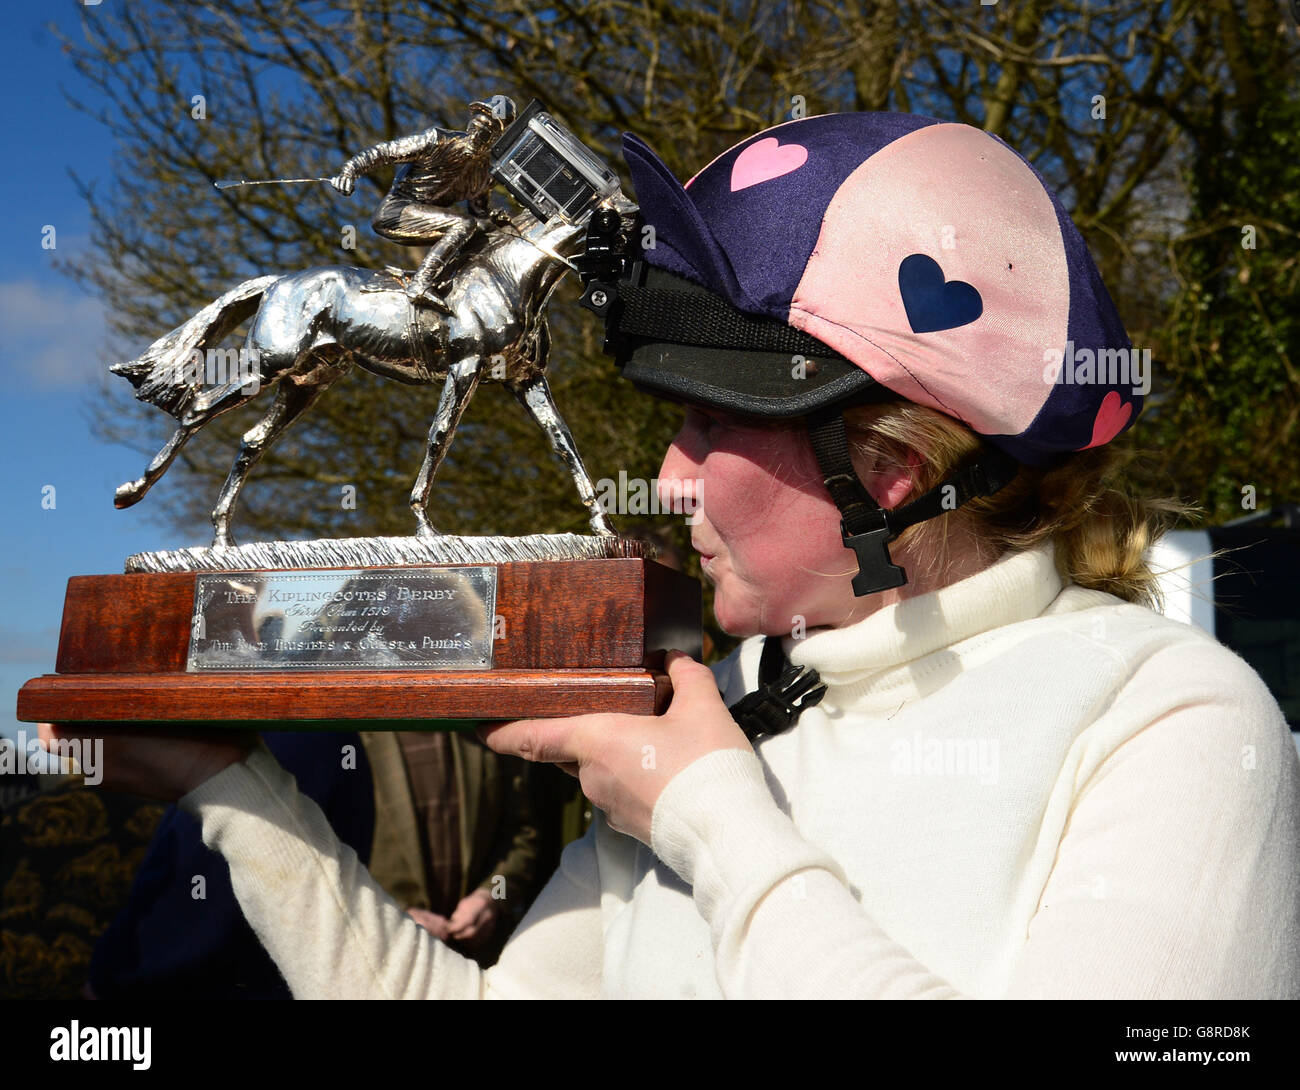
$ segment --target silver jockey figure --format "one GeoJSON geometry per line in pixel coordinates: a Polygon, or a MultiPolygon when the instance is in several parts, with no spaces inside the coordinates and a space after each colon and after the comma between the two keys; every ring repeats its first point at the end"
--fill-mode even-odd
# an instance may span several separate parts
{"type": "Polygon", "coordinates": [[[340,193],[351,194],[356,179],[388,164],[401,164],[389,192],[375,214],[371,225],[378,234],[405,245],[433,245],[404,290],[412,303],[432,305],[449,312],[446,302],[432,288],[462,247],[483,227],[483,218],[498,222],[509,219],[507,212],[489,210],[488,197],[493,185],[489,160],[490,148],[516,116],[515,103],[505,96],[495,95],[487,102],[472,102],[467,130],[463,132],[432,127],[420,133],[378,144],[352,157],[330,181],[340,193]],[[455,211],[452,206],[465,199],[469,215],[455,211]]]}

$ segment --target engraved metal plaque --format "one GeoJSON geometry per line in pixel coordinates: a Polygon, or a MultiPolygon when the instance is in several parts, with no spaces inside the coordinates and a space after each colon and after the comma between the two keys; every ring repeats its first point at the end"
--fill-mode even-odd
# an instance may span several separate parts
{"type": "Polygon", "coordinates": [[[187,670],[192,671],[268,669],[485,669],[491,667],[497,570],[492,565],[454,568],[334,570],[200,574],[197,578],[187,670]]]}

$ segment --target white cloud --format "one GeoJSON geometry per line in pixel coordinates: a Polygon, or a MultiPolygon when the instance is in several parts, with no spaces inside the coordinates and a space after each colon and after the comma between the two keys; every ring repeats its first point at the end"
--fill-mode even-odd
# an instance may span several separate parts
{"type": "Polygon", "coordinates": [[[48,285],[32,280],[0,281],[0,373],[6,385],[16,382],[29,389],[45,390],[84,386],[95,381],[110,362],[102,303],[64,284],[48,285]]]}

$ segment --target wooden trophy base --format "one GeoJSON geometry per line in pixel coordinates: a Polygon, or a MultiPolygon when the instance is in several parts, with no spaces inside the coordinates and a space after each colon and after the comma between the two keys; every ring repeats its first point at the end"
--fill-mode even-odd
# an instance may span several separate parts
{"type": "MultiPolygon", "coordinates": [[[[94,723],[108,728],[339,729],[443,729],[481,720],[568,716],[596,712],[660,714],[672,695],[663,667],[663,652],[674,647],[699,657],[702,631],[700,585],[689,577],[641,556],[496,563],[496,618],[501,632],[493,641],[490,669],[395,668],[267,669],[202,672],[187,669],[197,572],[166,572],[74,577],[69,580],[55,673],[29,680],[18,693],[17,719],[27,722],[94,723]]],[[[412,564],[411,570],[465,566],[412,564]]]]}

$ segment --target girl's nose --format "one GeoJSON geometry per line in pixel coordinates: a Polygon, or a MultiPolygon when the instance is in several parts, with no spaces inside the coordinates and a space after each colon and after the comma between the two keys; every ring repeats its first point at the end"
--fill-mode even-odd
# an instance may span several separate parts
{"type": "Polygon", "coordinates": [[[694,427],[688,422],[679,431],[668,448],[658,474],[656,486],[660,510],[690,515],[697,509],[700,498],[700,476],[699,472],[702,455],[694,427]]]}

